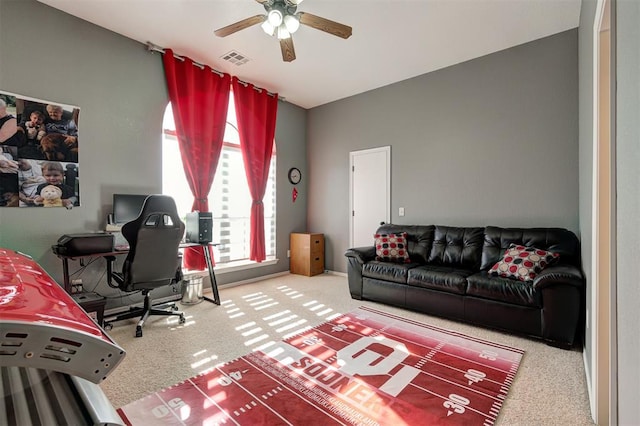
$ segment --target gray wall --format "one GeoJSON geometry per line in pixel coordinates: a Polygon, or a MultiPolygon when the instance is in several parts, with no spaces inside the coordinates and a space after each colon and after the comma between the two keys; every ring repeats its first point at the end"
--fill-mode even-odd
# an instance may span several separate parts
{"type": "Polygon", "coordinates": [[[579,33],[579,170],[579,222],[583,271],[586,278],[586,309],[590,313],[586,318],[587,323],[585,335],[584,354],[586,373],[589,383],[592,383],[592,363],[593,349],[591,315],[593,311],[591,269],[593,265],[592,258],[592,237],[593,167],[593,26],[595,16],[596,2],[592,0],[582,0],[579,33]]]}
{"type": "MultiPolygon", "coordinates": [[[[161,135],[163,114],[168,101],[161,55],[147,52],[144,45],[88,23],[32,0],[0,0],[0,90],[51,101],[79,106],[81,110],[79,127],[81,139],[80,164],[81,206],[69,211],[61,209],[0,208],[0,246],[21,251],[33,256],[58,282],[62,281],[61,263],[52,253],[50,248],[62,234],[104,230],[106,214],[111,210],[111,197],[114,192],[147,193],[161,193],[161,135]]],[[[288,168],[295,165],[306,173],[306,111],[291,104],[280,103],[276,133],[277,167],[277,248],[278,264],[219,276],[220,284],[288,270],[288,236],[291,231],[303,229],[306,222],[306,191],[293,206],[286,176],[288,168]]],[[[102,277],[105,262],[101,259],[83,273],[84,288],[96,286],[102,294],[111,294],[102,277]]],[[[119,300],[112,300],[109,305],[119,304],[119,300]]]]}
{"type": "Polygon", "coordinates": [[[640,4],[637,0],[617,0],[617,44],[617,100],[616,104],[617,184],[617,269],[618,379],[618,419],[620,425],[637,424],[640,418],[640,406],[636,398],[640,393],[640,364],[637,357],[640,352],[640,333],[638,333],[638,307],[640,307],[640,287],[638,286],[640,249],[640,174],[637,169],[640,161],[640,4]]]}
{"type": "Polygon", "coordinates": [[[346,262],[343,254],[349,243],[349,151],[391,145],[392,169],[392,219],[393,223],[474,226],[558,226],[578,231],[578,86],[577,29],[566,32],[473,60],[310,110],[308,120],[308,160],[310,175],[308,229],[326,234],[326,268],[346,272],[346,262]],[[406,217],[398,217],[398,207],[406,207],[406,217]]]}

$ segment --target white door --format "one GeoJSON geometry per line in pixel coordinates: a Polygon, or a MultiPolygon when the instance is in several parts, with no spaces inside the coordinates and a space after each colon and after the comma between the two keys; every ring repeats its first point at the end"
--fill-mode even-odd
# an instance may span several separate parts
{"type": "Polygon", "coordinates": [[[381,222],[390,223],[391,163],[391,146],[350,152],[350,247],[373,246],[373,236],[381,222]]]}

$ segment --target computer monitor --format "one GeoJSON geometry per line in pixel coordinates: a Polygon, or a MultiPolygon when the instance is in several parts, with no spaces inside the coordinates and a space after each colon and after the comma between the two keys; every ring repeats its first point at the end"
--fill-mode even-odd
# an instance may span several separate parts
{"type": "Polygon", "coordinates": [[[118,225],[122,225],[137,218],[148,195],[132,194],[113,194],[113,224],[118,225]]]}

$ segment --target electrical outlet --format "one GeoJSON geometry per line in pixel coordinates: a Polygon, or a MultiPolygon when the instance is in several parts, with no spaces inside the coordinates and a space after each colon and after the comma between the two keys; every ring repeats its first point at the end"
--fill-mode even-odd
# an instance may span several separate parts
{"type": "Polygon", "coordinates": [[[287,258],[290,258],[290,250],[287,250],[287,258]]]}
{"type": "Polygon", "coordinates": [[[405,208],[403,207],[399,207],[399,216],[402,217],[405,215],[405,208]]]}

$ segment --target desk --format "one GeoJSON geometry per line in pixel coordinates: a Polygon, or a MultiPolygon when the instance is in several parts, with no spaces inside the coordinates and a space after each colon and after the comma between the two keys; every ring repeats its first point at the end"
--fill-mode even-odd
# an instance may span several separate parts
{"type": "MultiPolygon", "coordinates": [[[[107,252],[93,253],[88,253],[81,255],[67,255],[57,252],[56,247],[58,246],[52,246],[52,250],[56,256],[62,260],[63,268],[63,287],[66,292],[71,294],[72,288],[69,272],[69,260],[79,260],[97,256],[104,257],[122,255],[126,255],[129,251],[125,249],[107,252]]],[[[206,300],[217,305],[220,305],[220,300],[211,254],[209,249],[203,250],[206,263],[209,272],[209,276],[214,297],[213,299],[203,296],[204,300],[206,300]]],[[[219,244],[206,243],[202,244],[196,243],[181,243],[179,247],[184,248],[199,246],[207,248],[210,246],[215,246],[219,244]]]]}

